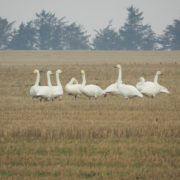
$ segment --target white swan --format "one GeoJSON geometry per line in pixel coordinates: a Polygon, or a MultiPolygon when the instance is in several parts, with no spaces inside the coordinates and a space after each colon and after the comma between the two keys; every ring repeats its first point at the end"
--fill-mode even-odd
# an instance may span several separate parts
{"type": "Polygon", "coordinates": [[[52,86],[53,93],[53,97],[54,99],[58,97],[59,97],[59,100],[61,100],[63,94],[63,90],[60,80],[59,76],[62,72],[62,70],[58,69],[56,72],[56,80],[57,86],[52,86]]]}
{"type": "Polygon", "coordinates": [[[83,80],[84,80],[84,84],[82,84],[81,88],[81,92],[88,97],[89,97],[89,100],[92,96],[93,97],[96,99],[100,96],[105,94],[104,90],[99,87],[99,86],[91,84],[89,85],[85,85],[86,83],[85,72],[83,69],[81,72],[83,80]]]}
{"type": "Polygon", "coordinates": [[[122,76],[121,67],[119,64],[117,65],[113,68],[118,68],[118,78],[116,82],[110,85],[104,90],[105,94],[106,97],[107,95],[108,94],[115,95],[119,94],[118,91],[117,84],[118,82],[122,83],[122,76]]]}
{"type": "Polygon", "coordinates": [[[144,77],[140,77],[139,80],[140,81],[136,84],[136,88],[141,92],[145,84],[145,80],[144,77]]]}
{"type": "Polygon", "coordinates": [[[36,80],[34,85],[30,88],[30,94],[32,97],[33,98],[37,98],[37,96],[38,98],[37,93],[39,89],[40,75],[40,73],[38,69],[35,69],[33,72],[33,74],[37,74],[36,80]]]}
{"type": "MultiPolygon", "coordinates": [[[[120,78],[117,83],[118,93],[123,96],[123,97],[127,99],[130,98],[137,97],[135,96],[143,97],[143,95],[136,89],[137,88],[131,85],[124,84],[122,83],[122,79],[120,78]]],[[[121,66],[119,65],[117,65],[116,68],[119,68],[120,72],[120,74],[122,73],[121,66]]]]}
{"type": "Polygon", "coordinates": [[[159,75],[163,74],[160,72],[162,71],[157,71],[155,76],[154,78],[154,82],[148,81],[144,82],[143,89],[141,90],[141,94],[142,93],[147,96],[154,97],[159,93],[161,92],[168,93],[170,92],[163,86],[159,85],[158,80],[159,75]]]}
{"type": "Polygon", "coordinates": [[[40,86],[40,87],[37,93],[37,96],[42,98],[46,100],[53,100],[54,97],[53,96],[52,83],[51,85],[50,75],[53,74],[52,71],[48,71],[47,74],[47,78],[48,86],[40,86]]]}
{"type": "Polygon", "coordinates": [[[81,94],[81,92],[77,85],[79,84],[77,84],[78,82],[74,77],[66,84],[65,89],[65,91],[69,94],[67,95],[71,95],[75,97],[76,100],[77,95],[81,94]]]}

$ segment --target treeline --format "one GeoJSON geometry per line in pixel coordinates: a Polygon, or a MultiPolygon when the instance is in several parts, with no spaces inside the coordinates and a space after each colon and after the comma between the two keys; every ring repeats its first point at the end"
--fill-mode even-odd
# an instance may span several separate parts
{"type": "Polygon", "coordinates": [[[30,21],[26,23],[21,23],[17,29],[13,29],[14,23],[16,22],[8,22],[8,20],[0,17],[0,50],[5,50],[9,49],[14,50],[83,50],[87,49],[102,50],[180,50],[180,19],[175,19],[171,25],[167,25],[162,35],[156,35],[149,24],[143,24],[143,13],[137,8],[131,6],[127,9],[128,13],[128,16],[123,26],[117,31],[112,27],[112,20],[104,29],[96,30],[95,37],[90,41],[90,36],[87,32],[82,26],[75,23],[68,23],[65,17],[59,18],[53,13],[43,10],[38,14],[37,12],[35,19],[30,21]]]}

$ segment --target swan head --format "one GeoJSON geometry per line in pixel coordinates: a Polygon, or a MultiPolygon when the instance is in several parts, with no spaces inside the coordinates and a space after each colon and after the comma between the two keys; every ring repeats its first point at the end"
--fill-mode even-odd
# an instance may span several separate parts
{"type": "Polygon", "coordinates": [[[157,75],[162,75],[163,73],[161,71],[157,71],[156,74],[157,75]]]}
{"type": "Polygon", "coordinates": [[[80,73],[81,75],[85,74],[85,71],[83,70],[82,69],[80,73]]]}
{"type": "Polygon", "coordinates": [[[78,81],[75,79],[74,78],[73,84],[78,84],[78,81]]]}
{"type": "Polygon", "coordinates": [[[39,71],[40,70],[36,69],[31,73],[35,74],[39,72],[39,71]]]}
{"type": "Polygon", "coordinates": [[[59,74],[63,72],[63,71],[59,69],[55,72],[58,73],[59,73],[59,74]]]}
{"type": "Polygon", "coordinates": [[[139,80],[141,82],[145,82],[145,81],[144,77],[140,77],[139,80]]]}
{"type": "Polygon", "coordinates": [[[121,65],[119,64],[118,64],[115,66],[113,67],[116,68],[121,69],[121,65]]]}
{"type": "Polygon", "coordinates": [[[47,73],[47,74],[52,75],[53,74],[52,71],[49,70],[47,73]]]}

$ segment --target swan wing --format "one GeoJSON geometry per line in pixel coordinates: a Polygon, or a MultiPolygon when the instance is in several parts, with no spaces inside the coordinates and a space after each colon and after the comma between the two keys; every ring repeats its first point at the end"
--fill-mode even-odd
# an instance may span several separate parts
{"type": "Polygon", "coordinates": [[[131,85],[122,84],[118,86],[118,90],[119,94],[120,94],[126,98],[131,98],[136,96],[143,97],[143,94],[142,96],[141,92],[138,91],[135,87],[131,85]]]}
{"type": "Polygon", "coordinates": [[[63,90],[62,86],[54,86],[52,87],[53,95],[54,97],[63,95],[63,90]]]}
{"type": "Polygon", "coordinates": [[[104,90],[105,95],[106,94],[109,94],[107,93],[114,95],[118,94],[118,92],[117,83],[114,83],[110,85],[104,90]]]}
{"type": "Polygon", "coordinates": [[[148,96],[153,96],[153,97],[160,92],[160,88],[159,88],[158,84],[151,82],[150,82],[146,84],[145,85],[142,91],[140,92],[148,96]]]}
{"type": "Polygon", "coordinates": [[[84,93],[86,96],[98,98],[96,97],[103,95],[105,93],[99,86],[95,85],[86,85],[86,86],[82,88],[83,95],[84,93]]]}
{"type": "Polygon", "coordinates": [[[52,88],[51,88],[47,86],[39,86],[39,88],[37,94],[38,97],[51,98],[52,96],[52,88]]]}

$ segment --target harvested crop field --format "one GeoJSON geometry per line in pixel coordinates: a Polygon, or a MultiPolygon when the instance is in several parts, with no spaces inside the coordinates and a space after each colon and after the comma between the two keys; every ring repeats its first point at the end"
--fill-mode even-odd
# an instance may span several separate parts
{"type": "MultiPolygon", "coordinates": [[[[122,52],[110,51],[63,51],[2,51],[0,54],[0,179],[70,179],[74,180],[79,179],[132,179],[175,180],[180,178],[180,83],[180,51],[154,52],[131,52],[126,51],[122,52]],[[62,69],[61,81],[63,88],[72,77],[76,77],[80,83],[81,81],[80,69],[84,69],[86,73],[87,84],[96,84],[100,86],[104,89],[117,80],[117,70],[112,67],[118,63],[122,64],[122,77],[124,83],[135,85],[140,76],[144,76],[146,80],[152,81],[157,70],[163,71],[163,75],[159,77],[159,83],[168,88],[171,94],[158,94],[154,99],[145,97],[126,100],[121,96],[114,96],[100,97],[96,100],[81,96],[75,100],[72,96],[64,95],[62,101],[56,100],[52,102],[41,102],[37,99],[32,99],[29,94],[29,89],[34,84],[36,76],[31,73],[36,68],[41,70],[41,85],[46,85],[46,73],[48,69],[54,72],[58,69],[62,69]]],[[[55,75],[51,77],[53,85],[55,83],[55,75]]]]}

